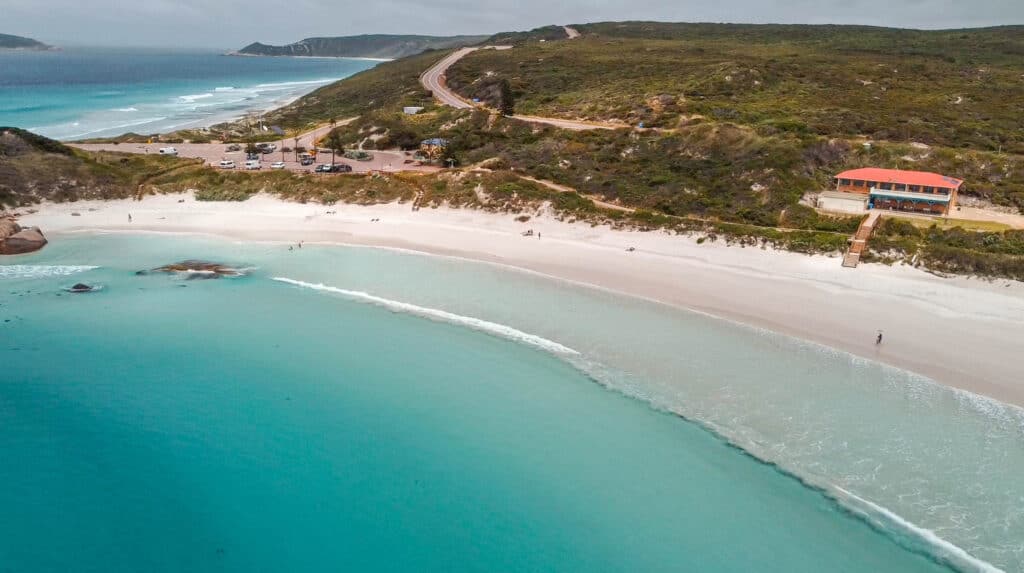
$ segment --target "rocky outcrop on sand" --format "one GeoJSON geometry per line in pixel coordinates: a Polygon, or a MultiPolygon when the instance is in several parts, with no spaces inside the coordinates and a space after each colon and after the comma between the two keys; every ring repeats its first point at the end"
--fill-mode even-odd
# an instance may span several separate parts
{"type": "Polygon", "coordinates": [[[184,275],[187,279],[217,279],[225,277],[237,277],[247,274],[244,270],[213,262],[193,260],[187,260],[147,270],[137,271],[136,275],[145,275],[159,273],[184,275]]]}
{"type": "Polygon", "coordinates": [[[19,225],[11,218],[0,219],[0,255],[10,255],[27,253],[37,251],[47,244],[47,241],[38,227],[24,228],[19,225]]]}

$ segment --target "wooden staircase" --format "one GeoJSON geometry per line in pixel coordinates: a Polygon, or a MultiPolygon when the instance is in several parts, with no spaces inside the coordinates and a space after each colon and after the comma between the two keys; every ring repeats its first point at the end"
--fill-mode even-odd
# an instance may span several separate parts
{"type": "Polygon", "coordinates": [[[853,268],[857,267],[861,255],[867,246],[867,242],[876,225],[881,215],[881,211],[872,210],[860,225],[852,238],[850,247],[843,258],[842,267],[853,268]]]}

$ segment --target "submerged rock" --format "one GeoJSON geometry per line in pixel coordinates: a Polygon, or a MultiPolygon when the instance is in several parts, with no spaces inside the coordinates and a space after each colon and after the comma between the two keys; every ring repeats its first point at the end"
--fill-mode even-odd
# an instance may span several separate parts
{"type": "Polygon", "coordinates": [[[89,285],[82,283],[78,283],[73,286],[67,289],[66,288],[67,292],[74,293],[82,293],[91,292],[97,289],[89,285]]]}
{"type": "Polygon", "coordinates": [[[145,275],[155,273],[178,274],[185,275],[187,279],[216,279],[224,277],[236,277],[246,275],[245,271],[219,263],[194,260],[187,260],[180,262],[166,265],[149,270],[138,271],[136,275],[145,275]]]}
{"type": "Polygon", "coordinates": [[[38,227],[24,228],[19,225],[11,218],[0,219],[0,255],[9,255],[29,253],[40,249],[47,244],[47,240],[38,227]]]}

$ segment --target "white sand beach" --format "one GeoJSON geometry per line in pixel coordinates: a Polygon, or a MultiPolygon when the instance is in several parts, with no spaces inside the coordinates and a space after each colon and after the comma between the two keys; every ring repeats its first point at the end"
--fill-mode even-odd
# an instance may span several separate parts
{"type": "Polygon", "coordinates": [[[21,218],[21,225],[39,225],[52,241],[59,241],[62,233],[96,231],[199,233],[249,240],[314,243],[319,242],[400,248],[508,265],[698,311],[787,334],[920,373],[945,384],[1024,406],[1024,283],[937,277],[913,268],[865,264],[855,269],[842,268],[837,258],[735,247],[657,232],[629,232],[560,222],[549,216],[535,216],[525,223],[517,222],[514,215],[442,208],[413,211],[408,203],[371,206],[297,204],[261,195],[243,203],[197,202],[189,195],[165,195],[125,201],[46,204],[21,218]],[[877,331],[885,331],[883,344],[875,346],[877,331]],[[534,229],[535,237],[521,236],[526,229],[534,229]]]}

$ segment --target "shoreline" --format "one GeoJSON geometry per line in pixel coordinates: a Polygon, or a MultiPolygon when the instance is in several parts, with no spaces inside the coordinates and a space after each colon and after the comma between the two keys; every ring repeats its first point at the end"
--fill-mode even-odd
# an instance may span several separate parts
{"type": "Polygon", "coordinates": [[[62,234],[84,232],[146,232],[208,235],[247,241],[344,245],[396,249],[490,263],[646,300],[793,337],[923,375],[939,383],[1024,407],[1024,385],[1017,362],[1024,325],[1024,284],[1008,281],[987,281],[962,277],[942,278],[911,268],[867,264],[851,270],[840,267],[840,259],[709,243],[700,245],[692,238],[657,232],[621,231],[579,223],[562,223],[543,213],[522,224],[513,215],[443,208],[412,211],[409,203],[366,206],[298,204],[259,195],[245,202],[197,202],[188,195],[164,195],[130,200],[45,204],[19,219],[23,225],[40,226],[51,242],[62,234]],[[879,328],[886,334],[882,346],[873,341],[879,328]],[[539,232],[544,239],[520,235],[529,228],[539,232]]]}

